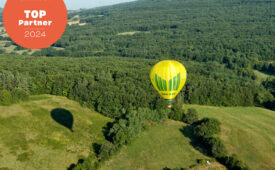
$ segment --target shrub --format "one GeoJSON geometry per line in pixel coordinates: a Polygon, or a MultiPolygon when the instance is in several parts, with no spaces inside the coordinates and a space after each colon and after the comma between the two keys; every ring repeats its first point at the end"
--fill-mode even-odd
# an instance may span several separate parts
{"type": "Polygon", "coordinates": [[[161,110],[159,109],[163,110],[162,109],[164,110],[167,109],[167,105],[168,105],[167,101],[162,99],[163,98],[157,98],[155,102],[155,105],[153,109],[161,110]]]}
{"type": "Polygon", "coordinates": [[[84,159],[80,159],[76,165],[74,164],[73,164],[66,170],[94,170],[99,169],[100,165],[96,160],[95,162],[95,157],[90,155],[90,156],[84,159]]]}
{"type": "Polygon", "coordinates": [[[207,164],[207,161],[209,160],[205,159],[198,159],[197,161],[198,165],[203,165],[207,164]]]}
{"type": "Polygon", "coordinates": [[[14,88],[16,89],[13,89],[11,93],[12,97],[12,102],[15,103],[19,101],[23,101],[28,99],[28,94],[23,90],[19,88],[14,88]]]}
{"type": "Polygon", "coordinates": [[[109,159],[109,157],[117,151],[117,147],[112,143],[108,141],[104,142],[101,146],[99,153],[99,157],[100,161],[104,161],[108,159],[109,159]]]}
{"type": "Polygon", "coordinates": [[[168,118],[173,120],[182,121],[184,113],[184,112],[181,105],[179,104],[175,104],[172,108],[168,116],[168,118]]]}
{"type": "Polygon", "coordinates": [[[10,105],[12,102],[12,97],[11,93],[7,90],[0,90],[0,104],[3,105],[10,105]]]}
{"type": "Polygon", "coordinates": [[[204,138],[204,143],[206,147],[206,148],[211,155],[216,158],[220,158],[226,156],[227,154],[227,150],[225,146],[222,141],[218,138],[212,137],[208,138],[204,138]]]}
{"type": "Polygon", "coordinates": [[[230,170],[250,170],[250,168],[245,163],[238,159],[236,155],[231,155],[233,156],[226,156],[221,158],[220,161],[230,170]]]}
{"type": "Polygon", "coordinates": [[[137,113],[138,111],[138,114],[142,116],[145,120],[156,122],[163,120],[167,118],[167,109],[164,109],[152,110],[148,108],[138,108],[137,113]]]}
{"type": "Polygon", "coordinates": [[[8,43],[5,43],[4,47],[9,47],[13,44],[10,42],[6,42],[8,43]]]}
{"type": "Polygon", "coordinates": [[[220,123],[217,119],[211,118],[205,118],[200,121],[196,122],[194,129],[194,134],[199,137],[210,137],[214,135],[215,134],[216,134],[220,133],[221,129],[220,128],[220,123]]]}
{"type": "Polygon", "coordinates": [[[193,123],[198,121],[199,119],[199,117],[196,109],[193,108],[189,108],[191,109],[188,109],[187,113],[183,116],[183,122],[187,123],[188,124],[193,124],[193,123]]]}
{"type": "Polygon", "coordinates": [[[4,49],[0,49],[0,54],[4,54],[6,51],[4,49]]]}
{"type": "Polygon", "coordinates": [[[26,48],[24,48],[20,46],[17,46],[13,49],[16,51],[24,50],[26,48]]]}
{"type": "Polygon", "coordinates": [[[118,146],[121,146],[127,143],[129,142],[127,141],[130,141],[128,134],[128,131],[126,130],[121,129],[114,135],[113,139],[113,143],[118,146]]]}

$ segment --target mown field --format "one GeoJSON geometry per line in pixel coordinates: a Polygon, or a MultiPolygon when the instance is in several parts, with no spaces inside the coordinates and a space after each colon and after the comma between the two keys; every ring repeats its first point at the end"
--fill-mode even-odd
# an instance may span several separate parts
{"type": "Polygon", "coordinates": [[[88,156],[88,155],[91,150],[93,142],[101,143],[104,139],[102,129],[110,119],[88,109],[82,107],[76,102],[69,100],[64,97],[60,97],[48,95],[40,95],[38,96],[32,96],[29,101],[9,106],[0,106],[0,168],[6,168],[19,170],[24,169],[33,170],[54,169],[58,170],[67,169],[72,163],[76,163],[79,158],[88,156]],[[73,119],[69,125],[68,123],[70,118],[69,114],[73,119]],[[65,116],[67,119],[63,119],[65,116]]]}
{"type": "MultiPolygon", "coordinates": [[[[251,168],[256,170],[261,169],[274,169],[275,165],[275,127],[274,123],[275,117],[275,112],[273,111],[255,107],[219,107],[192,105],[186,105],[184,109],[191,108],[196,108],[201,118],[206,117],[210,117],[217,118],[222,124],[222,130],[221,137],[225,143],[230,154],[237,154],[239,158],[247,163],[251,168]]],[[[159,169],[167,167],[171,168],[180,167],[187,168],[190,166],[195,164],[197,159],[208,158],[190,145],[190,139],[184,136],[180,131],[185,125],[184,123],[172,121],[169,121],[162,124],[156,125],[145,132],[135,141],[122,149],[120,153],[112,158],[102,169],[159,169]]],[[[222,166],[217,163],[207,168],[222,169],[222,166]]],[[[208,167],[196,167],[199,169],[204,169],[208,167]]]]}

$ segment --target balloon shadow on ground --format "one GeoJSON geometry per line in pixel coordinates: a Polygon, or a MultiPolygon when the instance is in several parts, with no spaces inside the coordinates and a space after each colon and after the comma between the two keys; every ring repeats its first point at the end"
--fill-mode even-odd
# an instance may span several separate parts
{"type": "Polygon", "coordinates": [[[56,108],[51,111],[51,116],[53,120],[54,120],[59,124],[67,128],[72,132],[73,132],[73,124],[74,120],[73,116],[71,112],[65,109],[61,108],[56,108]]]}

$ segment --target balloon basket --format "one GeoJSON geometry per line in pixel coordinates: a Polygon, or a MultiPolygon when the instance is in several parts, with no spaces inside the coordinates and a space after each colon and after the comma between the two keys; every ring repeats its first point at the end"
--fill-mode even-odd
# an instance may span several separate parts
{"type": "Polygon", "coordinates": [[[171,109],[173,105],[172,104],[173,100],[171,99],[169,99],[168,102],[168,108],[171,109]]]}

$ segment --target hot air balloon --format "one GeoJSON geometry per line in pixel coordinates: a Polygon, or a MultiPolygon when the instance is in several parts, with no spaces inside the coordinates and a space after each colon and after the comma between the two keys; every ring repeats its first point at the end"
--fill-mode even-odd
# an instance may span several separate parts
{"type": "Polygon", "coordinates": [[[152,69],[150,75],[151,81],[154,87],[164,99],[167,99],[169,104],[168,107],[171,108],[172,106],[172,100],[176,97],[183,87],[186,81],[187,75],[187,73],[185,67],[180,63],[176,61],[172,60],[163,60],[156,64],[152,69]]]}

